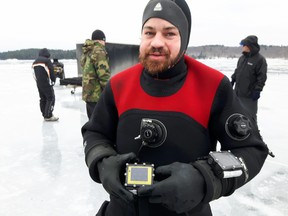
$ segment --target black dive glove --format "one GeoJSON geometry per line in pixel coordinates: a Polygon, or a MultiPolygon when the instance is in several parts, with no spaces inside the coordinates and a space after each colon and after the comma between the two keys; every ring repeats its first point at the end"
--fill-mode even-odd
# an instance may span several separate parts
{"type": "Polygon", "coordinates": [[[125,164],[130,161],[136,159],[136,155],[133,153],[127,153],[129,154],[124,154],[120,155],[120,154],[114,156],[110,156],[106,158],[104,158],[97,164],[100,180],[101,181],[104,188],[109,194],[119,198],[126,202],[129,202],[133,200],[133,194],[124,187],[120,177],[121,175],[124,176],[125,168],[125,164]]]}
{"type": "Polygon", "coordinates": [[[203,177],[197,169],[195,169],[193,165],[184,163],[175,162],[169,165],[163,166],[156,168],[155,173],[155,178],[160,175],[161,176],[167,176],[164,180],[157,182],[150,186],[143,186],[138,189],[138,196],[148,196],[149,202],[152,203],[158,203],[163,205],[169,209],[178,213],[187,212],[197,206],[202,200],[204,196],[205,188],[205,182],[203,177]]]}
{"type": "Polygon", "coordinates": [[[253,90],[251,96],[252,96],[252,100],[255,101],[259,99],[260,97],[260,91],[258,90],[253,90]]]}

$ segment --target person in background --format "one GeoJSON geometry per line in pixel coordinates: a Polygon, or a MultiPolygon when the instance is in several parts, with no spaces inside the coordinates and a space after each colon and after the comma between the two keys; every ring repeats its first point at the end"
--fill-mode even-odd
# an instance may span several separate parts
{"type": "Polygon", "coordinates": [[[231,77],[231,83],[233,88],[235,83],[235,90],[236,94],[239,98],[242,103],[247,109],[251,114],[253,118],[257,121],[258,101],[259,99],[267,78],[267,63],[265,58],[259,53],[260,49],[257,36],[253,35],[251,35],[240,41],[240,45],[242,46],[242,54],[237,63],[237,67],[231,77]]]}
{"type": "Polygon", "coordinates": [[[96,216],[134,216],[138,215],[157,216],[161,215],[170,216],[212,216],[209,202],[224,196],[228,196],[254,178],[260,171],[267,157],[268,149],[261,137],[256,124],[249,116],[238,100],[231,86],[230,80],[224,74],[201,63],[185,54],[189,41],[191,25],[191,17],[190,10],[185,0],[150,0],[147,5],[142,16],[141,40],[139,50],[139,63],[113,76],[108,82],[93,113],[93,118],[83,125],[82,131],[85,159],[91,178],[102,185],[110,196],[110,201],[104,201],[96,216]]]}
{"type": "Polygon", "coordinates": [[[57,58],[53,58],[53,67],[55,75],[55,76],[61,78],[59,79],[64,79],[65,77],[64,65],[61,61],[60,63],[57,58]]]}
{"type": "Polygon", "coordinates": [[[92,34],[91,40],[89,39],[86,40],[82,48],[82,53],[80,61],[83,73],[82,80],[82,98],[86,103],[86,109],[88,118],[90,119],[92,115],[94,109],[105,86],[110,78],[111,74],[109,66],[109,59],[106,50],[105,45],[106,39],[105,35],[102,31],[97,29],[92,34]]]}
{"type": "Polygon", "coordinates": [[[55,102],[55,95],[53,86],[54,86],[56,79],[53,68],[53,65],[50,59],[50,54],[48,49],[46,48],[42,48],[44,49],[40,49],[38,57],[35,60],[32,65],[32,67],[34,71],[34,78],[36,81],[39,94],[40,98],[40,109],[45,121],[58,121],[59,117],[54,116],[53,114],[55,102]]]}

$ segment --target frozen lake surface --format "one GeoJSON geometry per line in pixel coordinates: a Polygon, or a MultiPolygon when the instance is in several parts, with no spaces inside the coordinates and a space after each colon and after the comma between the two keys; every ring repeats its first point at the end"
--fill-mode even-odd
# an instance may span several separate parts
{"type": "MultiPolygon", "coordinates": [[[[55,87],[56,101],[54,114],[60,117],[59,122],[44,122],[39,109],[39,97],[35,82],[32,76],[31,61],[6,60],[8,61],[0,61],[0,73],[1,85],[0,97],[2,102],[0,107],[1,121],[0,170],[0,216],[91,216],[95,214],[102,203],[108,196],[102,187],[90,179],[84,159],[82,144],[81,127],[87,120],[85,105],[81,98],[82,88],[77,88],[75,94],[70,94],[71,88],[60,85],[58,78],[55,87]]],[[[286,88],[288,81],[288,60],[274,59],[267,59],[269,71],[266,85],[259,101],[258,122],[264,140],[277,157],[273,158],[268,157],[262,170],[256,178],[229,197],[223,197],[216,201],[211,202],[214,216],[288,216],[288,210],[288,129],[288,92],[286,88]]],[[[237,59],[210,59],[201,61],[221,71],[230,77],[236,65],[237,59]]],[[[66,77],[77,77],[77,65],[76,60],[64,60],[66,77]]]]}

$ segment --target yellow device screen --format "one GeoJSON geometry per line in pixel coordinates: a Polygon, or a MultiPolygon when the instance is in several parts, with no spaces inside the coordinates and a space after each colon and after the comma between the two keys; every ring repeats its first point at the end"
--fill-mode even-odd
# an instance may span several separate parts
{"type": "Polygon", "coordinates": [[[131,164],[130,164],[127,165],[126,174],[126,186],[135,186],[133,187],[144,185],[151,185],[153,182],[153,169],[154,169],[152,165],[131,164]]]}

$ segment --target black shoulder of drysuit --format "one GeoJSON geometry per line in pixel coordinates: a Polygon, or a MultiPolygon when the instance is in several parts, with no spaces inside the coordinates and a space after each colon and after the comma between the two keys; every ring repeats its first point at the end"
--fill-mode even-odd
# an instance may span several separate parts
{"type": "Polygon", "coordinates": [[[111,126],[117,125],[118,119],[118,114],[115,108],[115,103],[113,99],[113,93],[112,93],[110,81],[106,85],[97,104],[101,104],[101,106],[96,105],[95,109],[97,111],[93,113],[90,119],[81,129],[83,139],[85,158],[86,163],[89,169],[89,172],[92,179],[97,182],[100,182],[98,174],[97,166],[97,162],[107,156],[116,155],[116,151],[114,150],[116,137],[116,132],[117,128],[111,126]],[[111,123],[107,125],[107,119],[111,123]]]}

